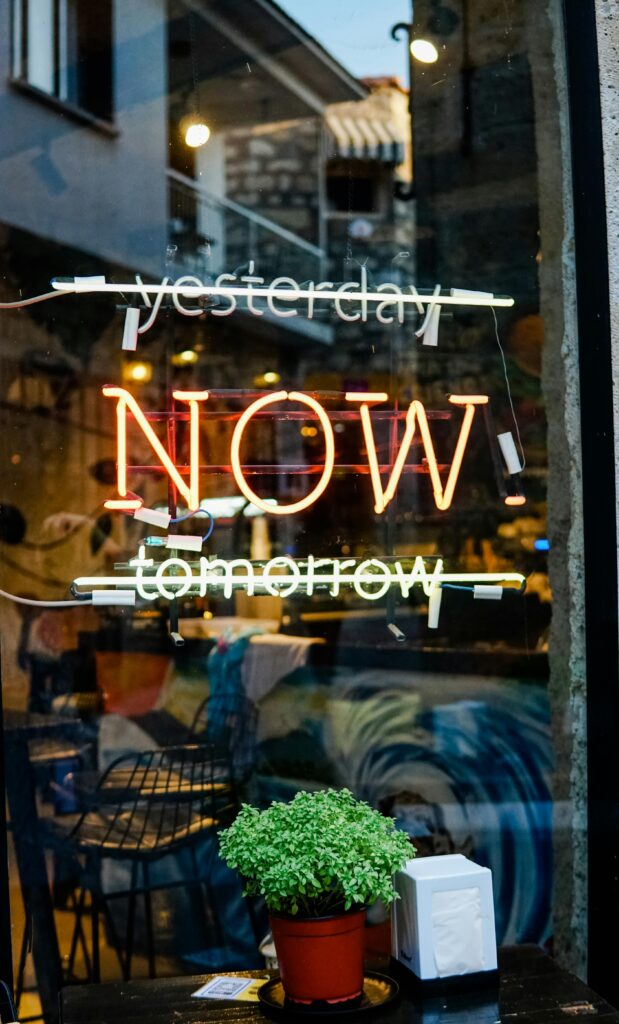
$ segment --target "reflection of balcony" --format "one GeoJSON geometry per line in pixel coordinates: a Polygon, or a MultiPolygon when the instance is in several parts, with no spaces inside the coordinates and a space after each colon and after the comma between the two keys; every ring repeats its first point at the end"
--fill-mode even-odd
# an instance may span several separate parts
{"type": "Polygon", "coordinates": [[[173,170],[169,170],[169,244],[177,247],[176,262],[185,270],[201,277],[233,272],[238,268],[245,268],[250,261],[254,261],[256,273],[267,281],[283,274],[300,282],[321,279],[325,254],[323,250],[269,219],[226,197],[216,197],[191,179],[173,170]]]}

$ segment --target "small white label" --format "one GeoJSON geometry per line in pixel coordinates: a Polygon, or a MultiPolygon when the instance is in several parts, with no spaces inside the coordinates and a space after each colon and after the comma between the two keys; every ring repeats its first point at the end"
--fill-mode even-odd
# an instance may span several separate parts
{"type": "Polygon", "coordinates": [[[165,512],[142,507],[134,512],[134,519],[147,524],[165,529],[167,529],[171,520],[171,515],[165,512]]]}
{"type": "Polygon", "coordinates": [[[170,549],[183,550],[193,552],[201,552],[204,537],[196,535],[168,535],[166,542],[166,548],[170,549]]]}

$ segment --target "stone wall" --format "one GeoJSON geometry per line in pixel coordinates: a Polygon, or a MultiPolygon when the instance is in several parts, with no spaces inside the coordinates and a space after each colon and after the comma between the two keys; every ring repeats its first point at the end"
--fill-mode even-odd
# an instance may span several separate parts
{"type": "MultiPolygon", "coordinates": [[[[615,436],[615,458],[617,489],[619,494],[619,84],[617,80],[617,69],[619,65],[619,0],[596,0],[597,31],[599,56],[606,194],[610,289],[611,334],[612,338],[615,436]]],[[[619,521],[618,517],[618,553],[619,557],[619,521]]]]}

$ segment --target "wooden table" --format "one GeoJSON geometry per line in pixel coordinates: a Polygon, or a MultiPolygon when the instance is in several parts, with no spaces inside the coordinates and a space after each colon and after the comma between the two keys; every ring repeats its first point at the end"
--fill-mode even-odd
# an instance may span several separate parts
{"type": "MultiPolygon", "coordinates": [[[[500,1020],[505,1024],[567,1024],[574,1019],[603,1017],[604,1024],[619,1024],[619,1013],[571,974],[561,969],[536,946],[514,946],[500,950],[500,987],[476,992],[449,993],[441,996],[416,997],[402,986],[400,999],[367,1017],[376,1024],[493,1024],[500,1020]]],[[[194,999],[190,995],[213,975],[198,976],[81,986],[64,989],[61,995],[61,1016],[63,1024],[128,1024],[138,1020],[154,1024],[232,1024],[244,1021],[261,1021],[265,1018],[258,1004],[194,999]]],[[[263,976],[269,972],[246,971],[245,976],[263,976]]]]}

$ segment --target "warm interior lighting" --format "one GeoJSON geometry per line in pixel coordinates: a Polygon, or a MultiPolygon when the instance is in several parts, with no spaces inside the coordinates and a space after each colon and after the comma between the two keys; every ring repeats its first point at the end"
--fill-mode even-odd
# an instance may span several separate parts
{"type": "Polygon", "coordinates": [[[124,380],[136,383],[147,383],[152,379],[153,367],[150,362],[134,361],[124,363],[122,374],[124,380]]]}
{"type": "Polygon", "coordinates": [[[431,41],[423,39],[414,39],[410,45],[410,50],[413,57],[420,62],[430,64],[437,61],[439,55],[436,47],[431,41]]]}
{"type": "Polygon", "coordinates": [[[241,416],[235,428],[232,439],[230,455],[233,474],[240,491],[251,502],[265,512],[280,515],[291,515],[308,508],[318,499],[327,487],[333,471],[335,456],[335,447],[333,430],[327,413],[317,401],[308,395],[300,392],[279,391],[263,396],[250,404],[241,416]],[[323,429],[325,437],[325,461],[321,478],[313,490],[303,498],[291,504],[274,506],[259,497],[249,486],[243,474],[240,458],[240,448],[244,432],[253,415],[266,406],[286,400],[303,403],[308,406],[318,418],[323,429]]]}
{"type": "Polygon", "coordinates": [[[523,495],[515,495],[511,496],[507,496],[504,503],[508,506],[523,506],[526,502],[526,497],[523,495]]]}
{"type": "Polygon", "coordinates": [[[280,374],[275,371],[267,371],[263,374],[259,375],[254,378],[254,385],[257,387],[263,387],[267,385],[276,385],[281,379],[280,374]]]}
{"type": "Polygon", "coordinates": [[[208,142],[211,133],[209,128],[205,123],[198,121],[193,121],[186,126],[184,130],[185,144],[191,148],[200,148],[208,142]]]}
{"type": "Polygon", "coordinates": [[[302,436],[307,437],[313,437],[317,436],[318,432],[317,428],[313,426],[308,426],[306,425],[302,427],[300,432],[302,436]]]}
{"type": "Polygon", "coordinates": [[[187,349],[175,354],[171,357],[171,361],[174,366],[185,366],[197,363],[199,358],[198,354],[195,350],[187,349]]]}

